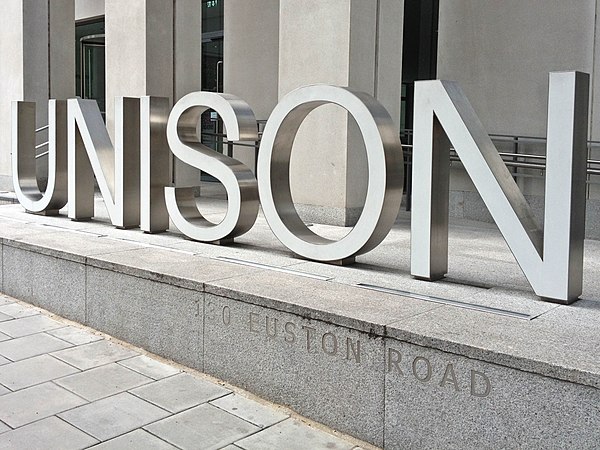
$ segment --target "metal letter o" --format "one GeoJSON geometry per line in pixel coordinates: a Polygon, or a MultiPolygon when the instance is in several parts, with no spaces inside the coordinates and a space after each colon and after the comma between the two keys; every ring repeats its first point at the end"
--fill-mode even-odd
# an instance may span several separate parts
{"type": "Polygon", "coordinates": [[[372,250],[386,237],[399,212],[403,187],[403,165],[402,149],[397,128],[386,109],[372,96],[343,87],[324,85],[313,85],[299,88],[286,95],[274,109],[264,129],[258,159],[257,169],[260,199],[265,217],[275,235],[284,245],[297,254],[308,259],[325,262],[344,261],[372,250]],[[300,126],[309,113],[318,107],[329,103],[336,104],[347,110],[354,118],[362,134],[365,144],[368,167],[368,186],[364,208],[356,225],[344,238],[334,241],[315,234],[302,222],[293,204],[289,180],[290,158],[294,140],[300,126]]]}

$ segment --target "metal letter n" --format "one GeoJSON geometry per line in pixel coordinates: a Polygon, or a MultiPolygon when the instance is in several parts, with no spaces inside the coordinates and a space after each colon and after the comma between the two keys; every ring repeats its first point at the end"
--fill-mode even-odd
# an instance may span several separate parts
{"type": "Polygon", "coordinates": [[[452,145],[524,273],[537,295],[551,301],[568,304],[576,300],[582,292],[583,264],[583,247],[585,224],[585,194],[587,147],[589,75],[578,72],[550,73],[549,96],[544,230],[538,226],[531,210],[467,99],[457,83],[439,80],[418,82],[415,87],[415,115],[413,161],[413,203],[411,233],[411,274],[418,278],[435,280],[444,276],[448,268],[448,219],[449,147],[452,145]]]}

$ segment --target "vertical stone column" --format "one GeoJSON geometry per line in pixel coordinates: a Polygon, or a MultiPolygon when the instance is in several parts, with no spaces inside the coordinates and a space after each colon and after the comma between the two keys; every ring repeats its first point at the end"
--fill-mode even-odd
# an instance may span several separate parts
{"type": "MultiPolygon", "coordinates": [[[[278,99],[279,34],[279,0],[264,0],[260,2],[250,2],[246,0],[227,0],[224,5],[224,92],[238,96],[247,102],[253,110],[258,120],[266,120],[277,103],[278,99]]],[[[234,147],[234,157],[243,162],[254,171],[255,165],[255,153],[250,147],[234,147]]]]}
{"type": "Polygon", "coordinates": [[[175,101],[179,100],[183,96],[191,92],[200,90],[201,86],[201,67],[202,33],[202,3],[197,0],[174,0],[175,16],[175,28],[174,41],[175,55],[174,59],[175,83],[174,87],[175,101]]]}
{"type": "MultiPolygon", "coordinates": [[[[174,40],[174,98],[175,102],[188,93],[201,90],[202,16],[202,3],[197,0],[174,0],[175,27],[174,40]]],[[[199,171],[175,159],[173,175],[175,181],[181,185],[196,185],[199,181],[199,171]]]]}
{"type": "Polygon", "coordinates": [[[151,0],[105,0],[106,40],[106,108],[107,126],[112,136],[114,132],[114,97],[119,96],[138,96],[151,95],[167,97],[173,100],[173,3],[169,1],[151,0]]]}
{"type": "Polygon", "coordinates": [[[47,124],[47,103],[49,98],[63,99],[74,95],[74,0],[58,0],[50,2],[43,0],[4,0],[2,4],[2,13],[0,17],[0,92],[0,189],[12,190],[10,147],[11,143],[11,102],[18,100],[37,101],[37,127],[47,124]]]}
{"type": "MultiPolygon", "coordinates": [[[[201,31],[201,2],[194,0],[129,0],[125,2],[121,0],[105,0],[106,38],[106,68],[107,126],[111,135],[114,131],[114,97],[119,96],[138,96],[149,95],[167,97],[173,102],[189,92],[200,89],[201,31]]],[[[193,174],[178,162],[173,173],[179,183],[194,182],[197,177],[197,170],[193,174]]]]}
{"type": "Polygon", "coordinates": [[[49,12],[48,25],[49,23],[48,33],[49,39],[48,52],[49,62],[49,86],[50,98],[57,99],[67,99],[75,96],[75,11],[74,0],[53,0],[48,2],[49,12]]]}
{"type": "MultiPolygon", "coordinates": [[[[279,97],[300,86],[315,83],[325,83],[349,87],[369,93],[381,99],[398,125],[400,104],[403,1],[389,0],[341,0],[334,2],[324,2],[317,0],[280,0],[279,97]]],[[[310,114],[297,135],[292,158],[292,194],[298,210],[305,220],[340,225],[353,225],[360,215],[366,192],[366,159],[362,138],[356,126],[344,110],[332,105],[327,105],[310,114]]]]}
{"type": "Polygon", "coordinates": [[[96,18],[104,16],[105,6],[105,0],[76,0],[75,5],[75,20],[80,20],[87,19],[96,18]]]}

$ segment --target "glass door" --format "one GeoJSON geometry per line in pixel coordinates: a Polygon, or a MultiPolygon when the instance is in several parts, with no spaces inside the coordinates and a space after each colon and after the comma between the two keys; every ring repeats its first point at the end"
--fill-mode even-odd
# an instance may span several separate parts
{"type": "Polygon", "coordinates": [[[76,24],[76,94],[84,99],[92,99],[97,101],[100,111],[105,120],[106,108],[105,67],[105,36],[104,19],[81,23],[76,24]]]}
{"type": "MultiPolygon", "coordinates": [[[[223,0],[204,0],[202,6],[202,90],[212,92],[223,92],[223,37],[224,19],[223,0]]],[[[223,132],[223,126],[215,111],[207,111],[202,116],[201,123],[202,143],[222,154],[223,148],[221,135],[223,132]]]]}
{"type": "Polygon", "coordinates": [[[81,47],[81,97],[84,99],[91,99],[96,100],[104,120],[106,115],[105,86],[105,34],[83,36],[80,41],[81,47]]]}

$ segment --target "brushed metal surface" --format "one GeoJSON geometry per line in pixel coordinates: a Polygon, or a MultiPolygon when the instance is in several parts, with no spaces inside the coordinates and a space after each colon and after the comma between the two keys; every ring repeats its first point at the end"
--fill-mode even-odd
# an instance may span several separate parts
{"type": "Polygon", "coordinates": [[[94,176],[97,182],[112,224],[119,228],[135,227],[139,225],[140,211],[140,107],[138,98],[119,97],[115,98],[115,143],[114,148],[95,100],[69,99],[67,111],[68,119],[68,192],[69,196],[68,215],[72,220],[89,220],[94,214],[94,176]]]}
{"type": "Polygon", "coordinates": [[[287,247],[298,255],[315,261],[336,262],[351,259],[376,247],[387,235],[398,214],[403,191],[402,149],[396,127],[385,108],[372,96],[343,87],[323,85],[313,85],[299,88],[286,95],[275,108],[265,126],[259,152],[257,168],[261,204],[266,219],[277,238],[287,247]],[[338,105],[347,110],[354,118],[362,134],[365,144],[368,168],[368,185],[364,208],[356,225],[344,238],[334,241],[315,234],[301,220],[292,201],[289,179],[290,175],[290,161],[294,140],[300,126],[309,113],[320,106],[331,103],[338,105]]]}
{"type": "Polygon", "coordinates": [[[170,103],[168,98],[144,96],[140,98],[140,191],[140,227],[143,232],[156,233],[167,230],[169,226],[169,218],[164,195],[164,188],[170,184],[170,159],[171,155],[166,136],[166,128],[170,110],[170,103]]]}
{"type": "Polygon", "coordinates": [[[585,217],[585,185],[586,175],[589,75],[578,72],[558,72],[550,74],[546,182],[545,225],[543,231],[538,225],[528,204],[460,87],[457,83],[437,80],[416,82],[415,101],[413,155],[413,206],[411,220],[411,274],[416,277],[431,280],[439,279],[447,272],[448,250],[448,177],[449,165],[447,161],[450,143],[454,148],[524,273],[537,295],[557,303],[571,303],[581,295],[583,272],[583,248],[585,217]]]}
{"type": "Polygon", "coordinates": [[[239,161],[214,151],[201,143],[197,130],[202,113],[209,109],[216,111],[223,121],[228,141],[256,141],[258,137],[257,123],[254,114],[248,104],[233,95],[207,92],[195,92],[187,95],[177,102],[170,114],[167,126],[167,139],[172,152],[178,159],[191,166],[207,173],[218,179],[225,187],[227,194],[227,211],[221,222],[216,224],[206,219],[197,208],[193,193],[193,187],[182,187],[174,186],[165,188],[165,196],[166,206],[170,217],[176,227],[189,238],[204,242],[228,241],[248,231],[254,225],[258,212],[259,203],[257,181],[250,169],[239,161]]]}
{"type": "Polygon", "coordinates": [[[13,184],[16,196],[21,205],[28,211],[34,213],[40,213],[46,211],[56,211],[67,205],[67,108],[66,101],[50,100],[48,106],[48,178],[46,188],[42,193],[38,186],[38,178],[36,172],[35,138],[36,106],[35,102],[12,102],[12,121],[11,125],[12,139],[12,162],[13,184]]]}

